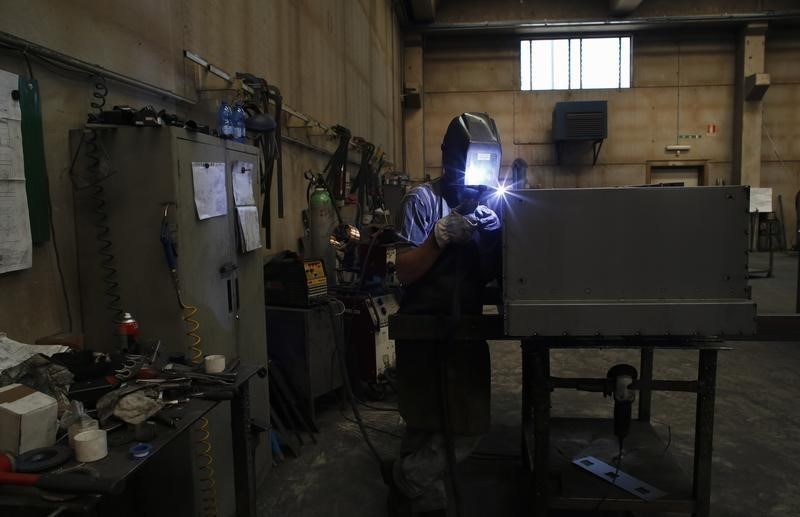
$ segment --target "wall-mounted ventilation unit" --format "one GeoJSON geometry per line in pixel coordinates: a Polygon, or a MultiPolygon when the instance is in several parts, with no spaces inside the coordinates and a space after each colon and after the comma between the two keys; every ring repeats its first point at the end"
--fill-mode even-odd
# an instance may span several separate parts
{"type": "Polygon", "coordinates": [[[574,102],[562,102],[556,103],[553,113],[553,138],[555,142],[558,162],[561,163],[562,145],[567,142],[588,141],[593,142],[593,164],[595,164],[603,141],[607,136],[607,101],[576,101],[574,102]]]}

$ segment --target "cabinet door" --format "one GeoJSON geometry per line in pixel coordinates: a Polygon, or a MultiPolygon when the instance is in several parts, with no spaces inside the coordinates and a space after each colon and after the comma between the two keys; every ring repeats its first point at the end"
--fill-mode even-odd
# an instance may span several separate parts
{"type": "MultiPolygon", "coordinates": [[[[244,253],[238,241],[237,231],[238,217],[232,191],[230,199],[233,223],[234,247],[237,265],[234,287],[235,291],[234,309],[236,333],[236,344],[238,355],[244,363],[267,366],[266,319],[263,282],[263,265],[264,247],[244,253]]],[[[262,206],[259,177],[259,155],[245,150],[245,146],[228,143],[227,158],[228,163],[227,171],[232,184],[234,175],[242,172],[234,170],[234,164],[239,161],[253,163],[252,187],[260,218],[262,206]]],[[[267,379],[253,378],[251,382],[251,410],[253,417],[264,423],[269,422],[269,404],[267,379]]],[[[260,478],[271,463],[269,440],[262,437],[255,453],[256,474],[260,478]]],[[[264,232],[260,231],[262,247],[264,243],[264,232]]]]}
{"type": "MultiPolygon", "coordinates": [[[[225,148],[220,145],[215,145],[177,138],[178,166],[177,236],[178,268],[184,304],[198,308],[193,318],[200,324],[197,334],[203,339],[200,345],[204,354],[223,354],[230,359],[235,355],[234,324],[234,285],[235,261],[230,209],[225,215],[199,220],[194,197],[195,193],[192,170],[192,163],[225,163],[225,148]]],[[[186,343],[187,348],[191,346],[193,339],[187,336],[186,343]]],[[[227,197],[231,186],[226,180],[225,185],[227,197]]]]}
{"type": "MultiPolygon", "coordinates": [[[[266,336],[263,279],[263,265],[264,247],[246,253],[242,251],[239,241],[238,228],[238,216],[232,193],[230,200],[233,226],[232,233],[235,237],[234,245],[237,267],[236,272],[234,310],[237,332],[237,350],[242,361],[254,364],[266,364],[266,336]]],[[[227,153],[227,170],[230,177],[242,172],[234,170],[234,163],[239,162],[248,162],[253,164],[253,172],[251,186],[260,216],[262,208],[259,179],[259,156],[255,154],[228,148],[227,153]]],[[[262,247],[264,242],[264,231],[260,230],[262,247]]]]}

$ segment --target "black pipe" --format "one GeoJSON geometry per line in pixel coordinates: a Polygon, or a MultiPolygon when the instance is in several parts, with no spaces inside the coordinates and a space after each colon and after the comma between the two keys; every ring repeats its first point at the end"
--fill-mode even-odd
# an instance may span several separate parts
{"type": "Polygon", "coordinates": [[[92,64],[43,46],[34,43],[0,30],[0,42],[24,52],[60,63],[67,66],[84,71],[90,75],[103,77],[150,93],[182,103],[194,105],[196,101],[175,93],[171,91],[126,75],[115,72],[96,64],[92,64]]]}

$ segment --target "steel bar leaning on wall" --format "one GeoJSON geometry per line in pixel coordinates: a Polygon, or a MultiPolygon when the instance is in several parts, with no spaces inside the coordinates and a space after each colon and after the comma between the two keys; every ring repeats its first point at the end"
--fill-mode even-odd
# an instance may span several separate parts
{"type": "Polygon", "coordinates": [[[43,46],[34,43],[5,32],[0,31],[0,43],[4,44],[35,56],[39,56],[86,72],[93,75],[103,76],[108,79],[178,102],[191,105],[196,104],[195,100],[180,95],[171,91],[126,75],[115,72],[96,64],[92,64],[43,46]]]}

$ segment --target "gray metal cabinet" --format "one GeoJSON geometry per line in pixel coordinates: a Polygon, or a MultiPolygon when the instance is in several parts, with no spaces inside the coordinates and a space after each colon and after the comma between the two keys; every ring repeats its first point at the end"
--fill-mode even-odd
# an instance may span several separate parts
{"type": "MultiPolygon", "coordinates": [[[[74,167],[93,167],[89,151],[100,163],[95,165],[113,173],[98,186],[75,191],[75,205],[83,329],[89,349],[112,350],[115,344],[113,313],[109,308],[108,281],[103,280],[113,266],[117,274],[111,279],[118,283],[119,307],[133,314],[140,324],[142,338],[160,338],[165,354],[190,356],[191,340],[175,292],[160,238],[166,205],[169,231],[176,244],[178,275],[185,303],[195,307],[204,354],[225,354],[229,361],[237,357],[248,363],[266,365],[266,332],[263,287],[263,255],[260,250],[241,254],[237,240],[237,219],[231,179],[233,161],[240,160],[252,162],[258,172],[259,155],[257,148],[175,128],[112,127],[96,129],[96,147],[86,144],[94,136],[77,130],[71,133],[72,148],[78,158],[74,167]],[[194,201],[192,162],[225,163],[228,213],[221,216],[199,221],[194,201]],[[109,231],[102,237],[113,244],[107,247],[98,237],[105,226],[109,231]]],[[[215,456],[219,515],[234,514],[233,484],[219,481],[233,478],[228,403],[223,403],[210,416],[215,456]]],[[[268,422],[268,386],[265,378],[251,381],[252,418],[268,422]]],[[[255,455],[257,476],[262,479],[271,463],[268,437],[262,436],[255,455]]],[[[170,465],[172,489],[179,472],[189,475],[190,464],[184,466],[170,465]]],[[[253,186],[257,201],[259,192],[258,176],[254,173],[253,186]]],[[[199,513],[187,508],[187,515],[199,513]]],[[[195,457],[187,451],[186,459],[195,457]]]]}

